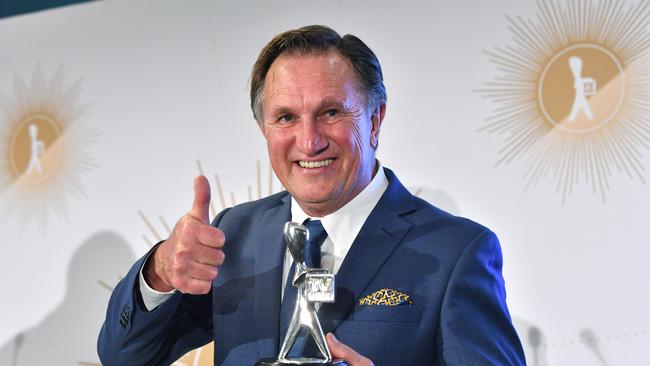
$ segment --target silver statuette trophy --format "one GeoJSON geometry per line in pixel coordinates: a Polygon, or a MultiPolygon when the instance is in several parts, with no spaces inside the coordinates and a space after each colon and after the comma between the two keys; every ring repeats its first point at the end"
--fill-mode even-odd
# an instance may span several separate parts
{"type": "Polygon", "coordinates": [[[330,365],[347,366],[346,362],[342,360],[333,360],[315,310],[315,304],[324,302],[331,303],[335,301],[335,276],[325,269],[317,268],[307,268],[305,261],[305,249],[306,243],[309,238],[309,232],[305,226],[294,222],[287,222],[284,227],[284,236],[295,265],[295,273],[292,283],[297,289],[297,298],[290,322],[277,359],[264,359],[257,362],[256,366],[305,365],[330,365]],[[314,340],[323,358],[286,358],[295,342],[299,332],[304,327],[314,340]]]}

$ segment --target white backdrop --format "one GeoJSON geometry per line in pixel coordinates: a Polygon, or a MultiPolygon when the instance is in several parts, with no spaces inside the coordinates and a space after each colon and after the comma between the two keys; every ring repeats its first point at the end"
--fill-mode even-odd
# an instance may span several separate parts
{"type": "MultiPolygon", "coordinates": [[[[265,145],[249,110],[248,83],[250,68],[263,44],[281,31],[308,24],[326,24],[340,32],[358,35],[376,52],[382,64],[389,100],[380,140],[379,159],[398,174],[401,181],[438,206],[489,226],[502,241],[509,306],[531,365],[649,365],[650,310],[650,230],[645,209],[650,202],[645,169],[637,176],[613,165],[604,197],[581,177],[564,200],[553,179],[553,172],[526,191],[524,174],[530,163],[524,151],[512,163],[495,165],[512,132],[494,133],[479,130],[500,106],[477,91],[513,67],[494,64],[484,51],[516,46],[516,31],[506,17],[536,20],[544,5],[533,0],[438,2],[341,0],[329,2],[279,1],[102,1],[0,20],[0,151],[4,162],[12,160],[13,134],[20,129],[21,113],[43,113],[57,109],[67,161],[56,168],[60,178],[39,185],[12,178],[10,163],[0,163],[0,246],[0,365],[13,365],[98,363],[95,342],[111,288],[156,237],[147,223],[161,236],[190,207],[198,160],[213,185],[213,201],[217,210],[222,207],[214,176],[218,174],[227,206],[250,199],[258,196],[258,160],[262,195],[269,194],[269,175],[265,145]]],[[[650,167],[647,119],[637,116],[635,155],[641,167],[650,167]]],[[[642,115],[650,97],[639,92],[640,106],[628,108],[642,115]]],[[[632,77],[650,74],[650,68],[638,67],[632,77]]],[[[621,2],[624,11],[638,3],[632,0],[621,2]]],[[[645,24],[635,38],[650,33],[645,24]]],[[[562,0],[557,5],[566,8],[572,1],[562,0]]],[[[647,10],[634,12],[648,19],[647,10]]],[[[281,189],[275,180],[272,190],[281,189]]]]}

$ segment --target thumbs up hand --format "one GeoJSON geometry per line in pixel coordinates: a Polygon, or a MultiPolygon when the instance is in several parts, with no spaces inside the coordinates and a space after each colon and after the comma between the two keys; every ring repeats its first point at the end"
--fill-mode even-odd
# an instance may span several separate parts
{"type": "Polygon", "coordinates": [[[194,185],[194,198],[193,205],[191,209],[188,214],[192,217],[198,220],[204,224],[209,224],[209,205],[211,197],[211,191],[209,183],[207,179],[203,176],[199,176],[195,178],[194,185]]]}
{"type": "Polygon", "coordinates": [[[210,225],[208,215],[211,192],[208,180],[203,176],[198,176],[194,182],[194,200],[191,210],[177,222],[169,239],[160,245],[145,266],[144,273],[145,279],[149,286],[158,291],[167,292],[176,289],[184,293],[193,294],[205,294],[210,291],[212,284],[218,273],[218,266],[223,263],[225,256],[221,248],[226,240],[222,231],[210,225]]]}

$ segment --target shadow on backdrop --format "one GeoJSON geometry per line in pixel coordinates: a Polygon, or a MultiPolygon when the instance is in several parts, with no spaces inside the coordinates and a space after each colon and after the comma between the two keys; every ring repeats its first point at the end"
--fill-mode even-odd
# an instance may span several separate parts
{"type": "Polygon", "coordinates": [[[591,329],[586,328],[586,329],[581,330],[580,335],[580,340],[585,346],[589,351],[593,352],[595,356],[598,360],[600,365],[604,366],[608,365],[600,349],[599,344],[599,339],[591,329]]]}
{"type": "Polygon", "coordinates": [[[526,361],[528,366],[548,366],[546,354],[548,347],[546,340],[543,333],[540,328],[522,319],[513,316],[512,318],[514,326],[518,334],[524,350],[526,361]]]}
{"type": "MultiPolygon", "coordinates": [[[[112,287],[124,276],[135,260],[135,255],[124,238],[115,233],[105,231],[94,234],[81,245],[72,258],[68,271],[66,292],[62,303],[50,313],[38,324],[14,336],[12,340],[0,347],[0,365],[7,366],[59,365],[73,365],[99,363],[96,351],[96,341],[105,313],[112,287]]],[[[48,277],[44,277],[44,286],[48,277]]]]}

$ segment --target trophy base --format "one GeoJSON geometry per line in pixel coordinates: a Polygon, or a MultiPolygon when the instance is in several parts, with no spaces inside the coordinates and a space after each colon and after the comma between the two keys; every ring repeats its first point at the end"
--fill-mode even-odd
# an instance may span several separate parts
{"type": "Polygon", "coordinates": [[[330,362],[325,362],[321,359],[311,358],[299,358],[281,361],[273,358],[268,358],[260,360],[256,363],[256,366],[288,366],[292,365],[313,366],[349,366],[344,360],[334,360],[330,362]]]}

